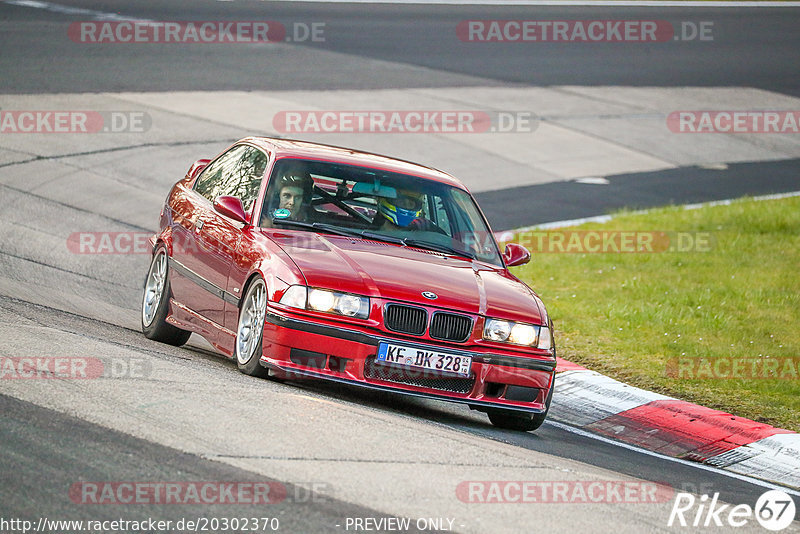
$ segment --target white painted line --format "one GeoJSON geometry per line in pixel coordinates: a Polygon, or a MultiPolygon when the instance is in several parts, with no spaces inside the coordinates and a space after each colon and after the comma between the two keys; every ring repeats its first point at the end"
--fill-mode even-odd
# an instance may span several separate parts
{"type": "Polygon", "coordinates": [[[610,183],[609,180],[603,177],[582,177],[584,178],[579,178],[574,181],[577,183],[593,185],[607,185],[610,183]]]}
{"type": "Polygon", "coordinates": [[[795,496],[800,497],[800,491],[793,490],[781,485],[757,479],[741,474],[713,467],[699,463],[668,456],[604,437],[573,427],[569,425],[556,422],[548,419],[544,424],[553,426],[562,430],[585,437],[623,448],[649,456],[657,458],[714,473],[769,489],[776,489],[795,496]]]}
{"type": "MultiPolygon", "coordinates": [[[[581,225],[587,223],[605,223],[610,221],[615,217],[612,215],[603,215],[590,217],[552,222],[509,230],[497,232],[498,235],[520,232],[569,227],[581,225]]],[[[725,199],[727,200],[713,201],[702,203],[684,205],[683,209],[688,210],[692,210],[701,208],[725,205],[729,205],[742,199],[725,199]]],[[[765,195],[753,197],[749,200],[759,201],[783,199],[800,196],[800,191],[765,195]]],[[[645,214],[657,207],[649,209],[633,211],[628,213],[636,215],[645,214]]]]}
{"type": "Polygon", "coordinates": [[[148,19],[143,19],[123,16],[116,13],[104,12],[90,9],[80,8],[36,0],[3,0],[6,4],[45,10],[56,13],[74,16],[83,16],[97,20],[108,21],[123,21],[154,22],[148,19]]]}
{"type": "MultiPolygon", "coordinates": [[[[689,204],[682,206],[686,210],[691,210],[706,207],[726,205],[730,205],[740,199],[726,199],[728,200],[713,201],[705,203],[689,204]]],[[[782,199],[800,196],[800,191],[796,191],[794,192],[765,195],[754,197],[751,200],[760,201],[782,199]]]]}
{"type": "MultiPolygon", "coordinates": [[[[273,0],[283,2],[335,3],[380,4],[413,4],[436,5],[470,5],[501,6],[544,6],[625,7],[707,7],[730,8],[800,7],[800,2],[760,1],[739,1],[667,0],[662,1],[654,0],[497,0],[273,0]]],[[[233,1],[231,0],[217,0],[221,1],[233,1]]]]}

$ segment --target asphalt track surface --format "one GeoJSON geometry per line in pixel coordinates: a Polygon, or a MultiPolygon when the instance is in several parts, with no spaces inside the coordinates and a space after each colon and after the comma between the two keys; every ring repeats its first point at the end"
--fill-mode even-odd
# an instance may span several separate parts
{"type": "Polygon", "coordinates": [[[609,183],[600,185],[575,181],[565,181],[517,187],[479,193],[475,195],[495,229],[512,229],[563,220],[570,220],[603,215],[622,209],[642,209],[668,205],[681,205],[797,191],[800,186],[798,176],[799,160],[791,159],[765,162],[729,164],[726,169],[706,169],[695,167],[684,167],[648,173],[631,173],[606,177],[609,183]]]}
{"type": "MultiPolygon", "coordinates": [[[[318,418],[319,436],[302,424],[290,437],[298,442],[298,462],[306,460],[303,444],[345,436],[340,427],[355,424],[348,435],[379,443],[382,435],[359,436],[359,428],[376,429],[375,422],[406,427],[422,436],[454,435],[486,449],[487,458],[508,447],[556,469],[656,481],[693,493],[720,493],[727,503],[754,503],[764,486],[624,448],[547,423],[536,433],[507,432],[490,427],[484,416],[459,406],[316,383],[278,384],[240,376],[232,363],[212,354],[197,341],[180,350],[146,341],[134,326],[146,257],[116,259],[76,258],[54,250],[51,256],[40,252],[62,241],[52,228],[64,221],[76,228],[101,222],[127,229],[153,229],[138,221],[156,219],[158,201],[142,206],[149,216],[112,219],[100,209],[76,208],[69,193],[44,194],[5,184],[0,186],[4,244],[0,256],[4,273],[0,301],[3,356],[18,356],[29,351],[104,354],[140,353],[156,368],[161,360],[200,377],[195,385],[182,384],[172,372],[162,383],[155,377],[119,382],[143,398],[118,402],[101,383],[96,391],[60,384],[55,393],[18,384],[0,384],[0,516],[109,519],[140,514],[169,519],[247,515],[241,506],[75,506],[67,492],[76,481],[181,480],[280,481],[296,497],[271,506],[267,513],[280,517],[282,532],[342,531],[345,517],[377,517],[393,515],[379,499],[355,499],[334,487],[311,499],[303,480],[266,475],[261,456],[271,454],[271,442],[263,442],[249,455],[236,451],[235,441],[246,443],[254,425],[292,428],[284,419],[295,416],[318,418]],[[187,435],[203,443],[206,420],[215,421],[200,401],[225,405],[231,424],[230,455],[221,444],[212,455],[185,445],[187,435]],[[318,403],[327,403],[352,413],[295,412],[288,405],[298,393],[318,403]],[[267,395],[286,410],[261,414],[253,400],[267,395]],[[182,388],[194,388],[220,397],[195,398],[182,388]],[[185,419],[167,421],[171,402],[185,419]],[[155,404],[168,405],[157,416],[146,412],[155,404]],[[22,247],[13,235],[21,231],[28,242],[22,247]],[[187,409],[183,395],[199,402],[187,409]],[[63,304],[75,294],[81,302],[63,304]]],[[[246,20],[325,21],[328,40],[318,45],[344,54],[339,63],[315,62],[312,45],[287,46],[274,55],[210,45],[202,48],[160,46],[143,55],[134,48],[98,48],[63,43],[63,24],[88,17],[0,3],[0,93],[19,94],[134,91],[391,88],[539,84],[674,86],[751,86],[791,95],[800,94],[797,52],[800,48],[800,9],[662,9],[655,17],[652,10],[600,8],[348,5],[199,1],[188,6],[147,0],[122,8],[119,3],[64,1],[65,5],[156,20],[246,20]],[[713,20],[720,32],[711,47],[692,42],[633,46],[623,54],[611,43],[590,48],[544,44],[535,55],[516,45],[477,45],[468,53],[447,34],[459,20],[486,18],[639,18],[674,21],[713,20]]],[[[729,165],[726,170],[682,169],[609,177],[610,187],[564,182],[482,193],[478,198],[497,229],[606,213],[609,209],[691,202],[797,190],[798,160],[729,165]],[[523,207],[508,211],[509,201],[524,196],[532,200],[523,207]]],[[[607,523],[597,531],[635,532],[636,513],[621,518],[619,528],[606,511],[567,506],[512,511],[514,515],[548,515],[548,526],[603,519],[607,523]]],[[[478,516],[494,517],[496,510],[472,511],[456,524],[455,531],[499,531],[503,526],[480,523],[478,516]]],[[[354,449],[347,483],[366,475],[370,449],[354,449]]],[[[457,469],[458,461],[417,459],[417,476],[425,478],[434,468],[457,469]]],[[[640,526],[645,530],[668,531],[662,508],[640,526]]],[[[157,189],[158,198],[175,178],[163,175],[136,185],[157,189]]],[[[220,143],[199,143],[179,148],[183,159],[220,143]]],[[[30,174],[31,182],[38,169],[16,164],[5,171],[30,174]]],[[[398,478],[387,481],[386,492],[411,482],[398,478]]],[[[441,515],[435,506],[425,512],[432,516],[441,515]]]]}
{"type": "MultiPolygon", "coordinates": [[[[291,29],[294,23],[325,23],[325,42],[305,42],[276,54],[266,54],[258,48],[245,51],[221,44],[193,48],[163,45],[152,47],[147,55],[135,47],[99,48],[87,44],[63,43],[63,14],[17,6],[3,6],[3,17],[14,25],[0,37],[0,49],[15,51],[0,58],[0,71],[7,73],[0,81],[0,92],[39,92],[209,90],[362,89],[472,85],[477,78],[497,84],[582,85],[757,87],[793,95],[800,95],[800,72],[797,68],[800,17],[796,8],[750,8],[706,9],[698,8],[450,6],[293,3],[249,1],[221,2],[202,0],[185,3],[141,0],[133,4],[74,0],[60,4],[152,20],[276,20],[291,29]],[[682,22],[713,22],[713,42],[594,43],[578,46],[573,43],[536,43],[535,50],[523,43],[466,43],[454,38],[454,27],[463,20],[530,19],[664,20],[679,28],[682,22]],[[316,62],[308,49],[323,49],[351,55],[355,62],[316,62]],[[364,64],[364,58],[427,68],[416,72],[398,70],[396,65],[364,64]]],[[[73,21],[92,18],[75,15],[73,21]]]]}
{"type": "MultiPolygon", "coordinates": [[[[73,517],[75,504],[65,490],[88,476],[97,481],[106,480],[133,481],[144,479],[158,481],[193,480],[216,481],[244,481],[264,484],[277,482],[285,487],[286,497],[270,506],[269,515],[279,519],[281,530],[293,532],[333,532],[343,516],[360,517],[376,516],[375,512],[368,508],[330,499],[322,499],[309,487],[286,485],[277,481],[255,476],[251,473],[155,444],[5,396],[0,396],[4,454],[0,466],[4,475],[3,516],[65,518],[73,517]],[[54,435],[58,437],[57,445],[53,443],[54,435]]],[[[101,521],[111,521],[134,514],[163,520],[187,518],[232,518],[264,516],[259,505],[221,505],[187,504],[177,514],[172,503],[136,505],[120,504],[98,506],[91,512],[91,518],[101,521]]]]}
{"type": "MultiPolygon", "coordinates": [[[[153,517],[166,520],[199,517],[238,517],[254,514],[262,516],[266,509],[239,505],[126,505],[117,503],[81,509],[70,499],[69,488],[80,481],[221,481],[276,482],[286,485],[286,499],[266,508],[268,515],[280,518],[282,532],[341,532],[346,517],[383,517],[389,514],[334,498],[329,492],[315,493],[312,483],[296,484],[234,468],[209,459],[154,443],[5,395],[0,395],[0,416],[3,452],[0,465],[5,480],[0,492],[4,517],[98,519],[153,517]]],[[[295,382],[288,386],[266,382],[265,387],[279,389],[271,394],[282,394],[281,390],[298,388],[306,394],[345,404],[358,404],[370,411],[452,429],[484,439],[490,451],[492,442],[506,443],[531,454],[565,458],[599,467],[615,473],[670,486],[679,491],[710,495],[719,491],[727,502],[752,503],[766,488],[712,470],[699,471],[696,465],[663,459],[576,434],[548,422],[533,434],[499,430],[487,423],[485,416],[455,405],[314,382],[295,382]]],[[[182,358],[187,365],[208,364],[237,381],[252,381],[238,374],[234,364],[197,347],[177,349],[142,340],[139,332],[26,302],[3,298],[0,303],[5,316],[104,341],[109,346],[125,346],[163,358],[182,358]]],[[[197,425],[203,425],[202,406],[198,406],[197,425]]],[[[253,455],[271,453],[268,443],[253,455]]],[[[353,476],[358,478],[358,466],[354,468],[353,476]]],[[[425,469],[426,462],[420,461],[420,469],[425,469]]],[[[649,527],[660,530],[657,522],[649,527]]],[[[156,402],[166,399],[141,399],[156,402]]]]}

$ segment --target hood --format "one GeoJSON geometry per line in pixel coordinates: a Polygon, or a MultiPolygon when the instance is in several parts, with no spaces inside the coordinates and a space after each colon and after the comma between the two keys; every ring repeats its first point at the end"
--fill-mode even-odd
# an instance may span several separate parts
{"type": "Polygon", "coordinates": [[[269,233],[269,237],[287,253],[302,272],[309,286],[326,288],[390,300],[419,304],[500,318],[541,324],[544,312],[539,299],[526,285],[502,268],[422,249],[345,236],[321,235],[311,232],[282,231],[269,233]],[[439,296],[434,300],[428,300],[421,296],[427,290],[439,296]]]}

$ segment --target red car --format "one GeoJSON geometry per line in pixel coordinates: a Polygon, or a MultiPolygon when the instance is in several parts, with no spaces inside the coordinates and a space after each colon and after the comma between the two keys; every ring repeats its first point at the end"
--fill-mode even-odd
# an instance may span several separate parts
{"type": "Polygon", "coordinates": [[[237,362],[241,372],[255,376],[316,378],[430,398],[460,402],[487,413],[493,425],[529,431],[543,424],[551,401],[556,362],[551,321],[539,297],[507,269],[530,261],[530,252],[510,242],[502,254],[481,211],[464,185],[450,175],[428,167],[375,154],[293,140],[250,137],[237,142],[213,160],[199,159],[171,190],[161,212],[160,231],[152,237],[153,255],[142,300],[142,328],[148,338],[181,346],[194,331],[237,362]]]}

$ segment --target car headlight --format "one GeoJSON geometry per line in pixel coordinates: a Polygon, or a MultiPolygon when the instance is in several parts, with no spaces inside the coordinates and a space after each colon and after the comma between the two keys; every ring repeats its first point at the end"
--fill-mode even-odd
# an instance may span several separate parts
{"type": "Polygon", "coordinates": [[[537,348],[548,350],[551,348],[551,335],[548,327],[487,318],[484,328],[483,337],[485,340],[508,343],[525,346],[533,346],[537,348]]]}
{"type": "Polygon", "coordinates": [[[487,319],[484,330],[483,337],[488,340],[493,341],[503,342],[507,341],[511,331],[511,323],[493,319],[487,319]]]}
{"type": "Polygon", "coordinates": [[[346,316],[367,318],[369,313],[369,299],[364,297],[348,294],[343,294],[338,297],[335,307],[336,311],[346,316]]]}
{"type": "Polygon", "coordinates": [[[284,305],[295,308],[306,309],[307,297],[307,287],[298,285],[294,285],[289,287],[284,293],[279,302],[284,305]]]}
{"type": "Polygon", "coordinates": [[[370,305],[368,297],[309,287],[296,285],[288,288],[281,298],[280,303],[294,308],[305,309],[364,319],[369,318],[370,305]]]}
{"type": "Polygon", "coordinates": [[[552,346],[552,335],[549,327],[541,326],[540,328],[539,337],[537,345],[539,349],[547,350],[551,350],[552,346]]]}
{"type": "Polygon", "coordinates": [[[317,289],[310,289],[308,297],[308,307],[313,310],[325,312],[331,312],[336,304],[336,298],[333,292],[317,289]]]}
{"type": "Polygon", "coordinates": [[[516,323],[511,329],[508,339],[509,342],[516,344],[529,346],[534,344],[536,341],[538,333],[538,328],[534,326],[520,323],[516,323]]]}

